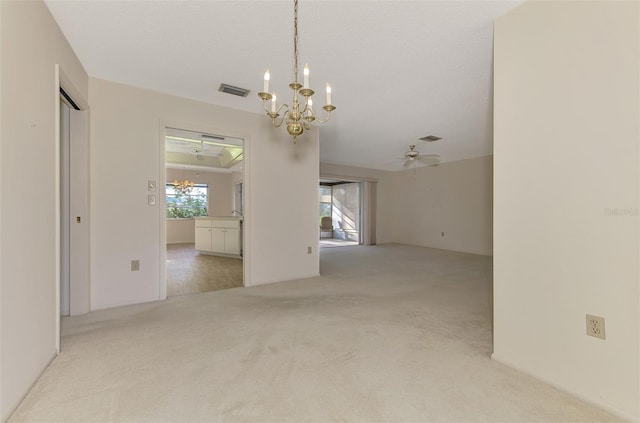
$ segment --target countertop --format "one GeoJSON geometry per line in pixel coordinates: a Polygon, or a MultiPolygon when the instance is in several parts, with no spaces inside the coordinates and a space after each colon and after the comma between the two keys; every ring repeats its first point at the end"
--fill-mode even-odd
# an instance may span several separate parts
{"type": "Polygon", "coordinates": [[[194,219],[201,220],[238,220],[242,221],[243,219],[242,217],[230,216],[196,216],[198,217],[194,217],[194,219]]]}

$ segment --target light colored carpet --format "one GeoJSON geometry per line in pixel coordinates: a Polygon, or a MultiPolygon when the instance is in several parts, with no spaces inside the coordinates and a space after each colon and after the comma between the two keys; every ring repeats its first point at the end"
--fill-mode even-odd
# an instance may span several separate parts
{"type": "Polygon", "coordinates": [[[491,360],[491,258],[423,248],[385,245],[366,247],[331,248],[321,251],[321,277],[250,288],[240,288],[172,298],[162,302],[102,311],[63,320],[63,350],[29,394],[10,422],[62,421],[67,422],[207,422],[214,421],[245,422],[607,422],[620,420],[548,385],[491,360]]]}
{"type": "Polygon", "coordinates": [[[352,246],[359,245],[359,243],[355,241],[350,241],[334,238],[321,238],[319,244],[320,248],[328,248],[335,247],[352,246]]]}
{"type": "Polygon", "coordinates": [[[167,285],[167,296],[183,295],[206,292],[243,286],[243,263],[241,259],[201,254],[196,250],[194,243],[167,245],[167,261],[166,265],[167,285]]]}

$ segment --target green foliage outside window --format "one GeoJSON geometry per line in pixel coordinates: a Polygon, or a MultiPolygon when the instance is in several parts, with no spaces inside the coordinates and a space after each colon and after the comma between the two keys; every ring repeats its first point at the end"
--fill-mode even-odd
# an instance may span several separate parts
{"type": "Polygon", "coordinates": [[[195,184],[195,186],[166,184],[166,218],[192,218],[198,216],[208,216],[207,208],[208,202],[208,186],[205,184],[195,184]]]}

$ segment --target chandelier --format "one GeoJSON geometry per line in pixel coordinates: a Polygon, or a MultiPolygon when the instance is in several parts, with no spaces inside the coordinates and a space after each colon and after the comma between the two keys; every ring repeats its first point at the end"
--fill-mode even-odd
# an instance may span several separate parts
{"type": "Polygon", "coordinates": [[[326,84],[326,105],[322,107],[326,112],[326,119],[317,119],[313,110],[313,105],[312,98],[314,91],[309,88],[309,70],[308,65],[305,65],[303,72],[304,77],[302,85],[298,81],[298,0],[294,0],[294,81],[288,85],[293,91],[293,96],[292,105],[283,104],[278,107],[275,93],[269,93],[270,72],[267,70],[264,75],[264,91],[257,94],[263,100],[263,107],[267,114],[271,119],[274,127],[279,127],[286,121],[288,133],[293,137],[294,144],[296,142],[296,138],[303,133],[304,129],[309,130],[313,121],[317,121],[323,123],[328,121],[332,111],[337,108],[331,104],[331,88],[329,84],[326,84]],[[269,110],[267,103],[271,99],[271,106],[269,110]],[[300,100],[299,95],[303,96],[302,105],[300,100]]]}
{"type": "Polygon", "coordinates": [[[188,189],[188,188],[192,188],[194,187],[194,183],[193,181],[189,181],[186,179],[182,181],[176,180],[173,181],[173,183],[174,187],[182,191],[184,191],[188,189]]]}

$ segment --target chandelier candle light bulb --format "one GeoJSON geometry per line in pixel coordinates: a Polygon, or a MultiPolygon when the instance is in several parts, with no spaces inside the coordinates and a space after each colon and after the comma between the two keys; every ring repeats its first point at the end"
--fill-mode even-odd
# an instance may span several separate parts
{"type": "Polygon", "coordinates": [[[325,119],[317,119],[312,108],[313,103],[311,98],[315,92],[309,86],[309,67],[306,63],[303,70],[303,84],[298,83],[298,0],[294,0],[294,81],[288,85],[293,91],[293,101],[291,107],[287,104],[282,104],[278,107],[276,101],[276,95],[269,93],[269,87],[270,73],[268,68],[264,75],[264,91],[257,93],[263,102],[263,107],[266,113],[271,119],[274,127],[279,127],[286,122],[288,133],[292,136],[295,144],[297,136],[301,135],[305,129],[309,130],[313,121],[324,123],[330,119],[331,112],[337,108],[331,104],[331,88],[329,84],[326,84],[327,104],[321,108],[327,113],[325,119]],[[268,108],[267,103],[271,99],[271,109],[268,108]],[[282,115],[279,113],[283,111],[282,115]]]}
{"type": "Polygon", "coordinates": [[[304,77],[303,84],[303,88],[309,88],[309,69],[308,64],[305,64],[305,66],[303,72],[304,77]]]}
{"type": "Polygon", "coordinates": [[[269,92],[269,87],[270,73],[268,69],[267,70],[264,75],[264,92],[267,93],[269,92]]]}

